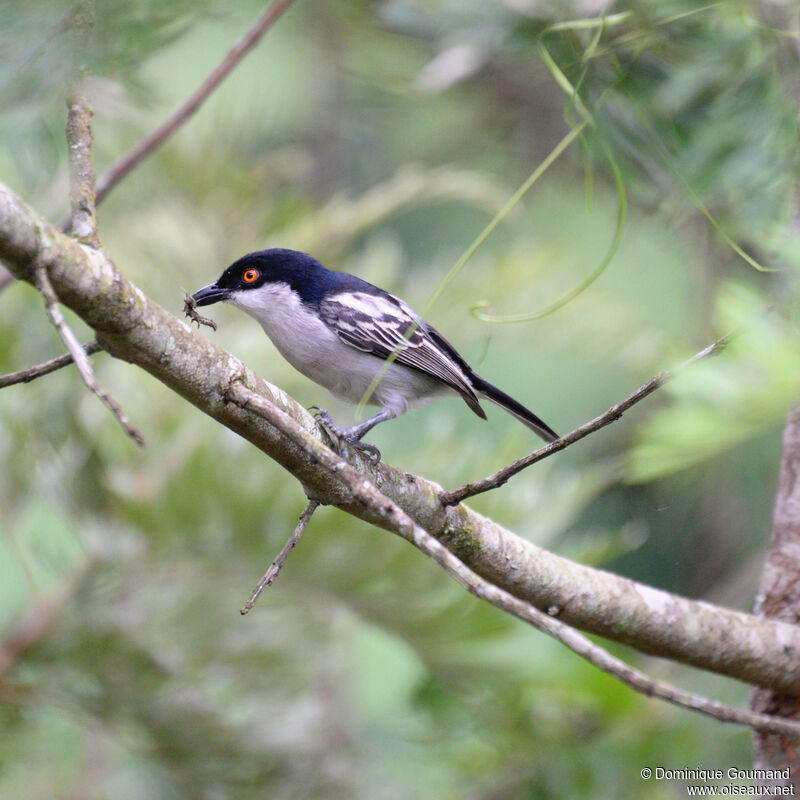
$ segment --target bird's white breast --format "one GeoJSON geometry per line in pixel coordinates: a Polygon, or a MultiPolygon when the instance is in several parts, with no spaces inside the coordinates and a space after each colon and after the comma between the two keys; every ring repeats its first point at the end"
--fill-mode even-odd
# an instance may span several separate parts
{"type": "MultiPolygon", "coordinates": [[[[312,310],[302,304],[298,295],[286,284],[266,284],[258,289],[242,290],[232,294],[229,301],[257,320],[278,350],[291,365],[307,377],[331,391],[334,395],[353,403],[359,402],[383,364],[383,360],[345,344],[312,310]]],[[[397,364],[392,364],[382,378],[370,402],[402,413],[409,407],[424,404],[447,390],[441,383],[419,372],[397,364]]]]}

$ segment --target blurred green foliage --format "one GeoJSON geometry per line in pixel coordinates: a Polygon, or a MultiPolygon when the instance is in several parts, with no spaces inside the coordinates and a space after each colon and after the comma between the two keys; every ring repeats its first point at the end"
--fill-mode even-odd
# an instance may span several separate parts
{"type": "MultiPolygon", "coordinates": [[[[781,417],[798,396],[798,341],[793,319],[797,246],[792,217],[796,172],[794,4],[655,2],[349,2],[296,4],[192,120],[113,192],[99,213],[103,240],[119,267],[149,295],[179,314],[183,290],[205,284],[241,253],[273,244],[309,250],[330,266],[357,273],[421,307],[468,244],[581,115],[542,59],[542,44],[594,121],[476,254],[428,315],[478,369],[563,432],[596,415],[662,368],[675,365],[732,328],[739,332],[725,353],[680,372],[674,382],[605,430],[472,504],[541,546],[669,589],[747,609],[754,594],[778,467],[781,417]],[[477,303],[500,316],[540,309],[580,284],[602,260],[619,215],[607,152],[618,165],[631,206],[619,247],[600,277],[557,313],[524,325],[487,326],[469,313],[477,303]],[[702,213],[701,205],[723,233],[777,273],[759,273],[737,256],[702,213]]],[[[727,768],[749,764],[749,735],[634,695],[550,641],[467,595],[409,546],[331,509],[320,509],[278,581],[244,620],[237,611],[303,509],[302,491],[281,469],[142,373],[99,354],[96,369],[148,440],[138,453],[70,369],[0,394],[0,625],[6,636],[35,620],[51,597],[59,610],[0,682],[0,798],[431,798],[669,798],[683,796],[677,784],[640,779],[642,766],[727,768]]],[[[215,64],[260,10],[261,3],[98,3],[94,50],[76,54],[93,65],[96,156],[99,171],[166,116],[215,64]]],[[[63,96],[74,45],[63,23],[71,2],[0,3],[0,177],[55,221],[67,210],[63,96]]],[[[410,414],[374,432],[386,460],[454,487],[530,450],[537,443],[500,411],[483,424],[455,399],[410,414]]],[[[0,295],[0,371],[45,360],[62,349],[33,289],[19,284],[0,295]]],[[[344,421],[350,415],[279,359],[252,321],[223,307],[214,339],[306,405],[322,403],[344,421]]],[[[663,678],[732,702],[746,703],[746,687],[625,652],[624,656],[663,678]]]]}

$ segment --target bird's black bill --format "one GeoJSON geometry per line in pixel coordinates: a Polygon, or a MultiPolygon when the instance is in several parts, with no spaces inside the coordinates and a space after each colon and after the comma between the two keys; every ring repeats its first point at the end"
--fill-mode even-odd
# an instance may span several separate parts
{"type": "Polygon", "coordinates": [[[228,290],[220,287],[215,283],[202,288],[193,294],[192,298],[195,302],[197,306],[204,306],[213,304],[227,299],[229,294],[228,290]]]}

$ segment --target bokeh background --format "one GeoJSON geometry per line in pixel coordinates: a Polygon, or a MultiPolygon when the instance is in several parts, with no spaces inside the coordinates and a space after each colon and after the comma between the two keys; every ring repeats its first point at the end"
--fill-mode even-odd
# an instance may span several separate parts
{"type": "MultiPolygon", "coordinates": [[[[797,162],[795,2],[573,2],[448,0],[315,3],[299,0],[193,119],[114,191],[98,212],[103,242],[121,270],[150,296],[179,315],[183,291],[207,284],[239,254],[272,245],[308,250],[329,266],[357,273],[421,308],[468,245],[566,134],[589,119],[576,141],[537,182],[426,314],[478,370],[565,433],[732,329],[740,332],[726,353],[681,371],[675,381],[609,427],[470,505],[553,552],[689,596],[749,610],[757,587],[778,472],[782,418],[800,392],[800,350],[792,321],[798,251],[793,217],[797,162]],[[511,324],[481,320],[479,315],[535,317],[511,324]]],[[[0,798],[200,799],[322,798],[515,800],[519,798],[669,798],[685,796],[679,783],[640,779],[644,767],[749,767],[749,733],[635,695],[544,636],[469,596],[409,545],[332,509],[320,509],[277,582],[245,619],[237,611],[290,531],[305,501],[295,479],[142,372],[99,353],[95,369],[148,440],[139,452],[70,369],[0,394],[0,653],[27,632],[32,642],[8,664],[0,682],[0,798]]],[[[98,2],[94,47],[76,56],[91,63],[98,172],[152,129],[199,83],[264,6],[259,1],[98,2]]],[[[67,211],[63,97],[75,47],[64,24],[71,2],[0,2],[0,178],[55,222],[67,211]]],[[[484,424],[454,398],[380,427],[371,436],[389,462],[453,488],[537,447],[532,435],[497,409],[484,424]]],[[[306,405],[321,404],[348,425],[353,413],[285,365],[254,322],[229,307],[213,308],[220,330],[207,335],[306,405]]],[[[63,352],[32,287],[14,284],[0,295],[0,373],[19,369],[63,352]]],[[[747,686],[611,646],[613,651],[658,677],[733,703],[747,704],[747,686]]]]}

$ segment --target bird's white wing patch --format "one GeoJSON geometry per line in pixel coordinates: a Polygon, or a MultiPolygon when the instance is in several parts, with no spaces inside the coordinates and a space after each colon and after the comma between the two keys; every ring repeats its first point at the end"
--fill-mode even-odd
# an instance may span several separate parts
{"type": "Polygon", "coordinates": [[[473,409],[483,417],[476,394],[467,375],[460,364],[430,336],[432,329],[405,303],[392,295],[344,292],[325,299],[320,306],[320,317],[346,344],[384,359],[396,352],[396,362],[436,377],[456,389],[473,409]]]}

